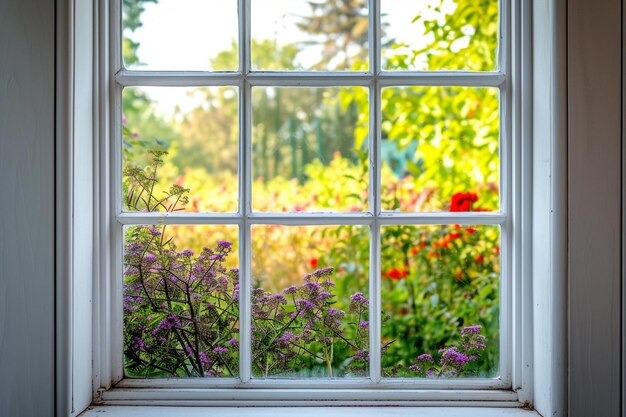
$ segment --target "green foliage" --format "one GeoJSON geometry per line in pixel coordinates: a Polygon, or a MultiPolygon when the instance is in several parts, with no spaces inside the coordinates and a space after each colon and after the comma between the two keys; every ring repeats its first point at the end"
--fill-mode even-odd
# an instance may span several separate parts
{"type": "Polygon", "coordinates": [[[487,337],[487,352],[476,365],[476,372],[489,377],[494,376],[498,366],[499,286],[499,233],[496,227],[483,226],[471,227],[449,226],[390,226],[383,229],[381,246],[382,250],[382,307],[384,323],[382,329],[383,341],[391,342],[387,348],[383,363],[383,368],[404,365],[400,374],[405,374],[409,364],[422,352],[431,352],[449,341],[451,329],[481,323],[487,337]]]}
{"type": "Polygon", "coordinates": [[[413,49],[411,45],[396,43],[384,54],[387,61],[384,65],[385,69],[396,70],[414,69],[419,70],[449,70],[490,71],[496,69],[498,44],[499,4],[498,0],[435,0],[435,5],[428,13],[417,14],[413,20],[415,31],[413,37],[416,44],[426,41],[422,48],[413,49]]]}
{"type": "MultiPolygon", "coordinates": [[[[497,227],[443,226],[397,226],[384,228],[381,240],[384,373],[389,376],[412,376],[408,368],[417,355],[454,343],[458,327],[481,323],[488,343],[486,353],[470,367],[473,374],[493,376],[498,366],[499,326],[499,232],[497,227]]],[[[399,212],[450,210],[452,195],[469,190],[479,195],[473,210],[499,210],[500,124],[498,91],[494,88],[434,87],[390,87],[382,90],[382,208],[399,212]]],[[[325,95],[322,89],[253,88],[253,191],[255,211],[361,211],[368,208],[368,172],[369,100],[366,89],[341,89],[337,95],[325,95]]],[[[167,211],[167,202],[189,187],[194,191],[185,210],[207,212],[234,212],[237,208],[238,98],[224,89],[198,88],[202,103],[179,118],[163,119],[144,90],[128,88],[124,94],[124,113],[129,122],[124,128],[125,162],[130,182],[125,183],[125,195],[133,209],[167,211]],[[152,159],[145,150],[156,148],[169,150],[157,177],[156,167],[137,171],[152,159]],[[150,188],[159,199],[145,202],[134,190],[150,188]]],[[[312,232],[275,225],[253,239],[253,253],[272,256],[253,256],[253,271],[262,271],[267,277],[254,283],[270,292],[279,292],[309,271],[312,262],[335,268],[336,308],[349,309],[349,295],[369,286],[369,230],[365,227],[320,228],[312,232]]],[[[414,18],[415,37],[426,41],[423,48],[407,51],[407,45],[389,43],[384,58],[385,70],[457,70],[488,71],[496,69],[498,34],[498,0],[444,0],[434,3],[434,11],[414,18]]],[[[310,2],[312,14],[302,18],[298,28],[311,34],[323,51],[316,69],[362,70],[367,64],[364,0],[344,2],[310,2]],[[349,19],[338,18],[340,9],[349,19]]],[[[278,45],[270,40],[253,40],[253,67],[271,70],[299,69],[298,54],[306,44],[278,45]]],[[[139,27],[143,1],[125,0],[129,31],[139,27]]],[[[214,57],[214,67],[237,67],[236,45],[214,57]]],[[[177,231],[177,237],[200,249],[205,239],[192,228],[177,231]]],[[[125,62],[136,64],[137,44],[124,40],[125,62]]],[[[237,239],[234,230],[219,230],[230,241],[237,239]]]]}
{"type": "MultiPolygon", "coordinates": [[[[483,197],[482,208],[494,210],[498,208],[499,164],[499,103],[497,90],[489,88],[449,87],[397,87],[384,89],[382,95],[383,125],[383,141],[394,142],[400,150],[413,145],[413,155],[409,157],[401,176],[406,176],[413,190],[422,191],[432,190],[441,210],[454,193],[466,190],[478,191],[483,197]]],[[[393,210],[402,209],[402,190],[396,190],[392,199],[383,203],[385,209],[393,210]]],[[[383,172],[383,181],[388,182],[391,174],[383,172]]]]}
{"type": "MultiPolygon", "coordinates": [[[[498,284],[497,234],[487,228],[390,226],[384,229],[382,242],[383,374],[387,376],[456,376],[464,374],[491,376],[497,363],[497,345],[479,334],[484,325],[497,335],[498,284]],[[458,345],[451,345],[448,330],[463,327],[458,345]],[[440,346],[441,361],[434,362],[432,353],[440,346]],[[488,356],[481,354],[488,347],[488,356]]],[[[125,234],[124,338],[127,375],[148,377],[167,376],[236,376],[238,356],[239,285],[238,268],[227,270],[228,254],[237,251],[231,242],[236,239],[236,232],[227,240],[218,240],[216,249],[208,249],[205,237],[201,237],[202,249],[191,250],[178,231],[166,235],[166,225],[129,227],[125,234]]],[[[305,274],[303,283],[285,282],[266,292],[267,282],[256,280],[252,294],[252,363],[255,376],[366,376],[368,364],[369,301],[363,293],[368,288],[369,248],[367,227],[346,226],[315,228],[302,239],[320,258],[312,258],[307,266],[316,270],[305,274]],[[320,262],[335,266],[316,269],[320,262]],[[317,238],[323,245],[311,244],[317,238]]],[[[165,154],[154,150],[152,162],[144,168],[126,168],[125,173],[126,206],[133,211],[175,211],[188,203],[188,189],[174,183],[161,199],[155,193],[165,154]]],[[[268,258],[270,275],[275,273],[287,233],[279,229],[274,236],[281,240],[278,247],[263,248],[260,252],[276,254],[268,258]]],[[[453,198],[453,209],[470,210],[475,199],[470,192],[453,198]]],[[[296,257],[290,266],[301,265],[305,257],[296,257]]],[[[274,240],[265,235],[262,240],[263,245],[274,240]]]]}

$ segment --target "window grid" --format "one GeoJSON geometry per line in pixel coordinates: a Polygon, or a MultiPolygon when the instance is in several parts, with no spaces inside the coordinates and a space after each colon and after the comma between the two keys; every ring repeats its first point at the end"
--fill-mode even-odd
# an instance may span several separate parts
{"type": "Polygon", "coordinates": [[[132,71],[124,68],[120,48],[122,36],[120,0],[113,6],[111,39],[112,95],[112,167],[111,171],[113,220],[112,225],[112,285],[117,296],[111,302],[113,324],[111,332],[112,352],[112,380],[123,380],[121,307],[122,289],[120,280],[123,270],[123,227],[127,225],[158,224],[233,224],[239,227],[240,286],[248,291],[241,291],[240,311],[251,312],[251,226],[257,224],[303,225],[367,225],[370,229],[370,271],[369,275],[370,323],[370,380],[273,380],[251,379],[251,314],[240,316],[240,361],[239,378],[209,378],[202,382],[173,379],[125,380],[120,386],[184,386],[217,387],[246,385],[268,388],[328,387],[333,386],[344,388],[400,387],[407,388],[470,388],[485,389],[510,387],[512,362],[511,325],[512,246],[513,241],[510,211],[513,185],[510,153],[513,146],[510,91],[509,58],[510,41],[509,36],[510,20],[507,0],[499,2],[499,41],[497,55],[497,70],[488,72],[452,71],[385,71],[381,69],[380,0],[368,0],[369,14],[369,72],[251,71],[250,0],[238,0],[239,16],[239,70],[232,72],[132,71]],[[500,282],[500,353],[499,376],[495,378],[428,380],[397,378],[381,379],[381,296],[380,292],[381,270],[380,230],[382,225],[406,225],[452,224],[500,226],[501,263],[500,282]],[[381,107],[381,91],[387,86],[431,86],[498,87],[500,99],[499,151],[500,155],[500,212],[456,212],[410,213],[382,212],[381,207],[381,168],[380,145],[382,116],[381,107]],[[238,191],[239,208],[237,213],[132,213],[123,211],[121,190],[122,178],[121,100],[123,88],[132,86],[233,86],[239,90],[239,120],[238,191]],[[298,87],[353,86],[367,87],[369,100],[369,209],[360,213],[298,213],[280,214],[252,212],[252,175],[252,124],[251,91],[254,86],[298,87]]]}

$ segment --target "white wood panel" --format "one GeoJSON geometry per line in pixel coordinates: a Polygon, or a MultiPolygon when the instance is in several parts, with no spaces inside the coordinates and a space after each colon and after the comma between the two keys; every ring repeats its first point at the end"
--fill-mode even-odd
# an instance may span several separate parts
{"type": "Polygon", "coordinates": [[[570,0],[568,4],[568,113],[569,151],[569,251],[570,384],[569,400],[570,416],[618,416],[620,412],[620,262],[621,242],[620,216],[621,126],[621,0],[570,0]]]}
{"type": "Polygon", "coordinates": [[[72,332],[72,380],[71,384],[72,398],[72,415],[80,414],[92,401],[92,340],[94,253],[94,188],[94,166],[94,98],[93,85],[94,81],[93,52],[94,33],[93,22],[93,1],[76,1],[75,5],[74,54],[74,98],[72,139],[73,155],[72,166],[74,170],[72,208],[73,215],[72,238],[72,332]]]}
{"type": "Polygon", "coordinates": [[[540,417],[536,412],[519,409],[503,409],[468,407],[448,408],[418,407],[388,407],[382,408],[370,407],[366,408],[360,407],[330,407],[320,408],[314,407],[304,408],[285,407],[249,408],[219,407],[210,408],[202,407],[145,407],[114,406],[110,407],[94,407],[90,410],[85,412],[81,417],[143,417],[147,416],[162,417],[177,417],[183,415],[190,417],[288,417],[296,416],[301,417],[317,417],[321,416],[336,417],[377,417],[381,416],[390,417],[540,417]]]}
{"type": "Polygon", "coordinates": [[[566,232],[566,178],[565,93],[565,0],[535,0],[533,4],[533,126],[532,145],[533,149],[532,236],[532,284],[534,361],[533,404],[539,413],[545,416],[567,417],[566,402],[567,367],[566,310],[567,306],[566,265],[567,236],[566,232]]]}
{"type": "Polygon", "coordinates": [[[0,416],[53,416],[54,364],[53,335],[54,255],[54,2],[43,0],[1,0],[0,5],[0,249],[0,376],[0,416]]]}

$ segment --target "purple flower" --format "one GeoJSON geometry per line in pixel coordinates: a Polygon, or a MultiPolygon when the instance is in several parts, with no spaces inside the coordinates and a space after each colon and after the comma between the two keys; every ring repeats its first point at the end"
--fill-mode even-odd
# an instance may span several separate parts
{"type": "Polygon", "coordinates": [[[325,300],[333,297],[333,295],[326,291],[322,291],[317,295],[317,299],[320,300],[325,300]]]}
{"type": "Polygon", "coordinates": [[[367,304],[368,302],[368,300],[361,292],[357,292],[350,297],[351,302],[359,304],[367,304]]]}
{"type": "Polygon", "coordinates": [[[232,244],[231,242],[223,240],[217,242],[218,247],[221,248],[227,249],[231,248],[232,244]]]}
{"type": "Polygon", "coordinates": [[[292,285],[284,289],[283,292],[285,294],[295,294],[297,290],[297,286],[292,285]]]}
{"type": "Polygon", "coordinates": [[[317,270],[313,272],[313,275],[316,277],[320,277],[324,276],[329,275],[334,271],[334,268],[332,267],[326,267],[317,270]]]}
{"type": "Polygon", "coordinates": [[[298,299],[295,301],[295,305],[302,308],[303,310],[310,309],[315,307],[315,304],[308,300],[304,299],[298,299]]]}
{"type": "Polygon", "coordinates": [[[341,310],[339,310],[335,308],[329,308],[327,311],[327,315],[331,317],[334,316],[338,315],[341,316],[345,315],[345,312],[341,310]]]}
{"type": "Polygon", "coordinates": [[[133,267],[130,267],[123,273],[127,276],[135,275],[139,273],[139,271],[138,269],[133,267]]]}
{"type": "Polygon", "coordinates": [[[358,350],[356,354],[353,356],[351,357],[355,360],[365,360],[365,361],[369,360],[369,355],[367,350],[363,349],[359,350],[358,350]]]}
{"type": "Polygon", "coordinates": [[[317,282],[309,281],[304,284],[305,287],[307,288],[312,292],[319,291],[321,287],[317,282]]]}
{"type": "Polygon", "coordinates": [[[295,336],[294,334],[290,332],[286,332],[280,338],[274,339],[278,342],[288,342],[292,339],[296,337],[295,336]]]}
{"type": "Polygon", "coordinates": [[[422,354],[417,357],[417,361],[421,363],[425,362],[429,362],[431,363],[433,362],[433,358],[432,355],[425,353],[423,354],[422,354]]]}
{"type": "Polygon", "coordinates": [[[144,256],[144,260],[149,263],[152,263],[156,261],[157,259],[157,258],[154,254],[150,253],[149,253],[144,256]]]}
{"type": "Polygon", "coordinates": [[[410,366],[409,365],[408,370],[413,371],[420,373],[422,372],[422,369],[416,364],[414,364],[410,366]]]}
{"type": "Polygon", "coordinates": [[[153,336],[161,330],[169,330],[173,328],[174,327],[181,327],[181,323],[179,317],[175,315],[169,315],[160,322],[157,328],[152,331],[153,336]]]}
{"type": "Polygon", "coordinates": [[[479,334],[481,330],[481,326],[479,325],[471,325],[473,326],[468,326],[464,327],[461,331],[461,335],[468,335],[475,334],[479,334]]]}
{"type": "Polygon", "coordinates": [[[228,352],[228,348],[220,346],[216,346],[213,350],[214,350],[214,352],[219,354],[222,353],[226,353],[228,352]]]}
{"type": "Polygon", "coordinates": [[[286,303],[286,300],[283,294],[277,293],[278,294],[273,294],[269,299],[277,301],[282,304],[286,303]]]}
{"type": "Polygon", "coordinates": [[[209,359],[206,353],[204,352],[200,352],[199,355],[200,360],[203,366],[206,367],[209,365],[209,359]]]}
{"type": "Polygon", "coordinates": [[[134,242],[127,245],[127,255],[140,255],[141,253],[144,248],[144,246],[138,243],[134,242]]]}
{"type": "Polygon", "coordinates": [[[229,340],[228,343],[232,345],[236,345],[238,342],[236,338],[233,338],[229,340]]]}
{"type": "Polygon", "coordinates": [[[142,339],[138,336],[136,336],[135,335],[134,340],[133,348],[141,351],[145,351],[151,347],[145,343],[143,339],[142,339]]]}
{"type": "Polygon", "coordinates": [[[159,232],[155,227],[150,227],[149,230],[150,234],[155,237],[157,237],[161,236],[160,230],[159,232]]]}
{"type": "Polygon", "coordinates": [[[180,253],[181,256],[192,257],[194,254],[194,252],[188,249],[186,249],[181,252],[180,253]]]}
{"type": "Polygon", "coordinates": [[[446,363],[453,366],[457,366],[461,367],[465,365],[469,362],[469,358],[462,353],[457,351],[456,347],[449,347],[451,348],[444,349],[442,353],[442,357],[440,361],[441,365],[446,363]]]}
{"type": "Polygon", "coordinates": [[[365,328],[368,327],[369,323],[368,321],[363,321],[359,323],[359,327],[365,328]]]}

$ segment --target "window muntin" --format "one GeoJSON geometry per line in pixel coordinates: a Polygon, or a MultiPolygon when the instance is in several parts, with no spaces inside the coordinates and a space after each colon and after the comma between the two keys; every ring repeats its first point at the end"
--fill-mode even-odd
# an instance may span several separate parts
{"type": "MultiPolygon", "coordinates": [[[[381,133],[381,91],[385,88],[404,88],[434,85],[468,87],[504,87],[507,76],[506,72],[478,74],[466,73],[406,73],[398,75],[379,72],[346,74],[326,73],[321,77],[309,73],[281,72],[270,74],[250,71],[249,44],[245,39],[246,30],[240,30],[241,45],[239,61],[243,64],[244,72],[230,74],[210,73],[196,74],[174,73],[135,73],[125,70],[117,74],[118,92],[125,86],[144,85],[164,85],[195,86],[201,85],[234,86],[238,87],[240,140],[239,144],[239,211],[235,215],[214,213],[186,215],[179,213],[165,216],[147,213],[119,213],[115,219],[122,224],[154,223],[183,223],[193,218],[193,223],[208,224],[230,224],[239,226],[238,236],[242,242],[240,256],[244,261],[240,268],[242,287],[250,287],[253,270],[250,250],[245,248],[251,244],[251,229],[257,224],[266,224],[302,226],[322,224],[329,225],[356,224],[369,225],[371,261],[369,285],[372,322],[371,341],[380,336],[380,293],[382,273],[379,256],[382,225],[391,224],[404,225],[451,224],[502,224],[502,250],[508,257],[510,252],[507,210],[510,190],[504,191],[500,198],[500,211],[491,213],[443,213],[434,216],[428,213],[402,213],[381,211],[381,149],[380,137],[381,133]],[[292,87],[296,85],[321,88],[358,85],[368,89],[369,105],[367,109],[370,131],[376,133],[365,138],[371,151],[368,160],[368,166],[377,167],[368,171],[369,183],[368,196],[371,205],[368,211],[343,215],[334,213],[286,214],[276,212],[254,213],[250,206],[253,199],[253,119],[252,102],[255,88],[280,87],[292,87]]],[[[249,363],[250,335],[245,322],[251,318],[245,314],[242,318],[241,358],[241,380],[247,381],[252,372],[249,363]]],[[[506,153],[511,136],[502,135],[498,151],[503,161],[498,172],[503,184],[510,184],[510,174],[506,153]]],[[[370,380],[375,384],[380,382],[380,344],[370,342],[370,380]]],[[[501,359],[499,380],[505,387],[510,364],[505,354],[501,359]]],[[[506,114],[507,106],[505,91],[501,89],[501,105],[498,115],[506,114]]],[[[381,65],[378,53],[371,53],[369,61],[374,68],[381,65]]],[[[250,294],[243,293],[242,309],[250,311],[250,294]]],[[[507,282],[502,285],[503,307],[508,308],[507,282]]],[[[369,24],[371,34],[381,32],[375,22],[380,21],[379,17],[369,24]]],[[[501,324],[500,340],[506,340],[507,334],[506,326],[501,324]]],[[[243,11],[240,21],[247,22],[246,8],[239,8],[243,11]]],[[[505,281],[510,279],[505,265],[502,272],[505,281]]],[[[507,120],[502,116],[499,125],[506,127],[507,120]]],[[[504,323],[509,316],[506,312],[501,314],[504,323]]],[[[379,42],[373,42],[378,52],[381,48],[379,42]]],[[[424,381],[426,386],[433,381],[424,381]]],[[[120,180],[118,171],[115,178],[120,180]]]]}

